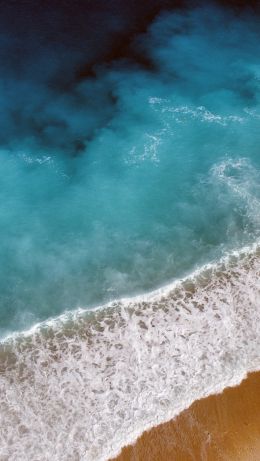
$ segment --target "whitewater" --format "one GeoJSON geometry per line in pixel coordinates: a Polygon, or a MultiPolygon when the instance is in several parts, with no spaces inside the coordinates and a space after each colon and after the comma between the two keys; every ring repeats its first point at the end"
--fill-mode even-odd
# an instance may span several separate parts
{"type": "Polygon", "coordinates": [[[73,317],[40,326],[33,332],[7,339],[1,346],[1,372],[0,381],[1,459],[16,460],[32,459],[47,460],[105,460],[117,454],[123,446],[132,442],[145,430],[155,425],[171,419],[197,399],[239,383],[249,371],[260,369],[259,347],[260,303],[260,280],[259,245],[233,254],[218,264],[206,266],[192,275],[154,293],[131,299],[119,301],[89,314],[75,313],[73,317]]]}
{"type": "MultiPolygon", "coordinates": [[[[2,24],[3,52],[0,57],[1,129],[0,144],[0,241],[0,461],[106,461],[117,454],[124,445],[134,442],[143,431],[174,417],[195,400],[237,384],[251,371],[260,369],[260,110],[259,95],[260,63],[257,51],[260,37],[259,18],[249,9],[237,10],[214,3],[162,9],[143,30],[132,35],[124,55],[97,62],[88,74],[85,60],[92,55],[86,36],[67,49],[65,43],[44,43],[36,50],[33,38],[2,24]],[[21,60],[13,66],[10,57],[21,48],[25,51],[21,60]]],[[[104,18],[104,28],[114,32],[127,27],[121,16],[115,22],[114,10],[104,18]]]]}

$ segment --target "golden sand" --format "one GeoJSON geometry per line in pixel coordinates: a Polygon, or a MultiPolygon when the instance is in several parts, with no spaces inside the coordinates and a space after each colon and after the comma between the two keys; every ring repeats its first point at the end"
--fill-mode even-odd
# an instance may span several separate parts
{"type": "Polygon", "coordinates": [[[191,407],[183,412],[173,420],[152,429],[144,433],[133,446],[124,447],[120,455],[113,461],[260,461],[260,372],[252,373],[237,387],[225,389],[221,394],[210,396],[201,400],[194,402],[191,407]]]}

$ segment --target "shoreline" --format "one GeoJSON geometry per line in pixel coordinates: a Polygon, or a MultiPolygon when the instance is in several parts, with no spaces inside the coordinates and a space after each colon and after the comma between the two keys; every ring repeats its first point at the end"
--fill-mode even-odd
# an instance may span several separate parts
{"type": "Polygon", "coordinates": [[[233,461],[258,461],[260,457],[260,371],[249,373],[238,386],[225,388],[223,392],[206,397],[196,401],[187,409],[182,412],[175,418],[168,422],[156,426],[142,434],[134,444],[123,448],[119,455],[108,461],[157,461],[233,461]]]}
{"type": "MultiPolygon", "coordinates": [[[[182,282],[167,294],[162,293],[157,296],[125,304],[114,305],[111,310],[97,310],[90,323],[83,315],[60,329],[56,327],[41,329],[33,335],[21,337],[9,342],[0,351],[0,383],[2,391],[1,408],[2,431],[1,438],[1,455],[16,461],[15,454],[18,446],[21,457],[41,458],[43,450],[60,460],[66,453],[66,460],[74,458],[105,461],[117,455],[123,446],[133,443],[143,432],[178,415],[196,400],[221,391],[226,387],[238,385],[248,372],[260,369],[259,355],[260,287],[259,247],[256,252],[229,259],[224,263],[182,282]],[[13,408],[16,414],[14,437],[9,439],[8,427],[14,424],[13,408]],[[71,434],[71,437],[58,444],[61,434],[71,434]],[[21,437],[19,427],[25,427],[21,437]],[[37,433],[41,426],[41,438],[37,433]]],[[[149,456],[143,461],[151,461],[149,456]]]]}
{"type": "Polygon", "coordinates": [[[256,241],[228,251],[217,260],[207,262],[185,274],[182,277],[174,279],[172,281],[155,288],[142,293],[116,298],[102,304],[86,307],[79,306],[70,310],[69,308],[56,316],[52,317],[33,323],[28,329],[11,331],[6,333],[3,337],[0,337],[0,347],[8,344],[15,340],[29,337],[35,334],[40,334],[43,330],[50,329],[61,329],[71,322],[75,322],[108,312],[114,308],[123,306],[127,307],[130,305],[158,301],[168,296],[175,291],[190,283],[201,282],[209,273],[213,274],[224,268],[232,269],[235,260],[237,263],[240,258],[243,260],[251,256],[260,257],[260,239],[257,239],[256,241]]]}

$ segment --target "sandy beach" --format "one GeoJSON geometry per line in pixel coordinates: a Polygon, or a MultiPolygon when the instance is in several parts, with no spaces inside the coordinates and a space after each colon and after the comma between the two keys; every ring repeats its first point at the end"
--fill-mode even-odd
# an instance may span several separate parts
{"type": "Polygon", "coordinates": [[[115,461],[259,461],[260,457],[260,372],[249,374],[238,387],[225,389],[221,394],[213,395],[193,403],[191,407],[186,410],[173,420],[152,429],[144,433],[133,446],[125,447],[115,461]]]}

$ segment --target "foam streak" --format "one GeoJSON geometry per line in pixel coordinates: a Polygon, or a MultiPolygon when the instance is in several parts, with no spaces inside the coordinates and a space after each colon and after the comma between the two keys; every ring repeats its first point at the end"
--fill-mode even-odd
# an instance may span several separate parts
{"type": "Polygon", "coordinates": [[[260,367],[259,317],[260,313],[259,248],[246,254],[233,256],[215,266],[210,266],[172,287],[142,298],[116,303],[108,309],[98,310],[86,319],[82,315],[63,325],[63,329],[56,327],[37,329],[34,334],[10,340],[2,344],[0,423],[0,458],[17,461],[31,459],[63,461],[68,460],[102,461],[117,454],[122,446],[134,441],[145,429],[172,418],[198,398],[238,383],[248,371],[260,367]]]}

